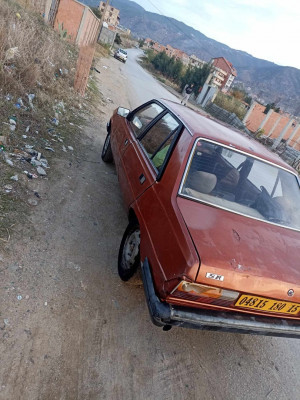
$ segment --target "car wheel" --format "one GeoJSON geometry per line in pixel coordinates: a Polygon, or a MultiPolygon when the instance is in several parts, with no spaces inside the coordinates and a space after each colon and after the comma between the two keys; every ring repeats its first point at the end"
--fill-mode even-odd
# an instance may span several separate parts
{"type": "Polygon", "coordinates": [[[137,269],[140,264],[140,228],[138,223],[134,221],[129,223],[124,233],[120,246],[118,258],[118,271],[120,278],[124,281],[128,280],[133,276],[137,269]]]}
{"type": "Polygon", "coordinates": [[[113,156],[111,146],[110,137],[110,133],[108,133],[106,137],[105,142],[104,142],[101,156],[102,160],[107,163],[111,163],[113,160],[113,156]]]}

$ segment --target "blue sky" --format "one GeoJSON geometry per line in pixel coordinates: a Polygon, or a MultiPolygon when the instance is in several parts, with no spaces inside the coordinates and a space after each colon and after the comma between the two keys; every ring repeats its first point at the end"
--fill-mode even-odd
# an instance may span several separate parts
{"type": "Polygon", "coordinates": [[[256,57],[272,61],[280,65],[292,66],[300,69],[300,0],[175,0],[134,0],[146,10],[178,19],[198,30],[207,36],[228,45],[233,48],[245,51],[256,57]]]}

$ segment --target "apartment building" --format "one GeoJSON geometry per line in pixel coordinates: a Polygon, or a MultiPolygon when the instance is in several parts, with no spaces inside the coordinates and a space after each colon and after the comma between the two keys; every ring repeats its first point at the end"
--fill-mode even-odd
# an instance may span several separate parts
{"type": "Polygon", "coordinates": [[[237,71],[236,70],[230,62],[223,57],[217,57],[219,58],[215,58],[211,59],[210,63],[209,63],[213,68],[214,71],[216,71],[215,78],[216,76],[216,83],[220,90],[227,93],[237,75],[237,71]]]}
{"type": "Polygon", "coordinates": [[[189,58],[190,61],[189,62],[190,65],[197,68],[202,68],[206,63],[206,62],[198,58],[196,55],[192,54],[189,58]]]}
{"type": "Polygon", "coordinates": [[[119,17],[120,11],[118,9],[109,5],[108,5],[105,13],[105,7],[106,3],[102,1],[101,0],[99,7],[100,12],[105,15],[104,16],[103,21],[107,23],[109,25],[111,25],[115,27],[119,25],[120,21],[120,15],[119,17]]]}
{"type": "Polygon", "coordinates": [[[151,47],[154,51],[161,52],[166,51],[166,47],[163,45],[157,42],[153,42],[153,43],[151,47]]]}
{"type": "Polygon", "coordinates": [[[224,83],[226,79],[227,73],[223,70],[217,67],[213,67],[212,69],[211,67],[211,71],[207,78],[205,83],[211,86],[213,86],[221,90],[224,85],[224,83]]]}
{"type": "Polygon", "coordinates": [[[166,51],[165,49],[167,55],[170,57],[176,56],[175,55],[175,53],[176,49],[172,47],[172,46],[168,44],[166,47],[166,51]]]}
{"type": "Polygon", "coordinates": [[[182,50],[176,49],[175,48],[175,52],[174,56],[176,59],[181,61],[184,65],[188,66],[190,62],[189,56],[184,52],[182,50]]]}

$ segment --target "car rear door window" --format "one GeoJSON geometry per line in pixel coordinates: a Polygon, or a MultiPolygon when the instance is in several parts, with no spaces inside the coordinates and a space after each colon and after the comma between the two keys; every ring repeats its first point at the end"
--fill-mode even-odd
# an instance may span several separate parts
{"type": "Polygon", "coordinates": [[[159,105],[155,103],[151,103],[145,107],[135,112],[133,116],[131,118],[130,124],[133,131],[136,137],[137,137],[143,132],[144,132],[147,127],[160,113],[164,111],[162,107],[159,105]]]}
{"type": "Polygon", "coordinates": [[[162,167],[169,150],[171,144],[179,127],[179,123],[171,114],[167,113],[154,124],[145,135],[141,138],[140,142],[142,145],[151,161],[158,170],[162,167]]]}

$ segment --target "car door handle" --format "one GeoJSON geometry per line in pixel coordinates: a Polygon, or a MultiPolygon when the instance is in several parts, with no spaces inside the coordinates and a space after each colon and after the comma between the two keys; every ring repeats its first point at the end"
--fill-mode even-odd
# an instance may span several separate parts
{"type": "Polygon", "coordinates": [[[139,177],[139,180],[142,185],[144,183],[146,179],[144,175],[142,173],[139,177]]]}
{"type": "Polygon", "coordinates": [[[124,143],[125,147],[127,145],[129,141],[128,140],[127,138],[124,143]]]}

